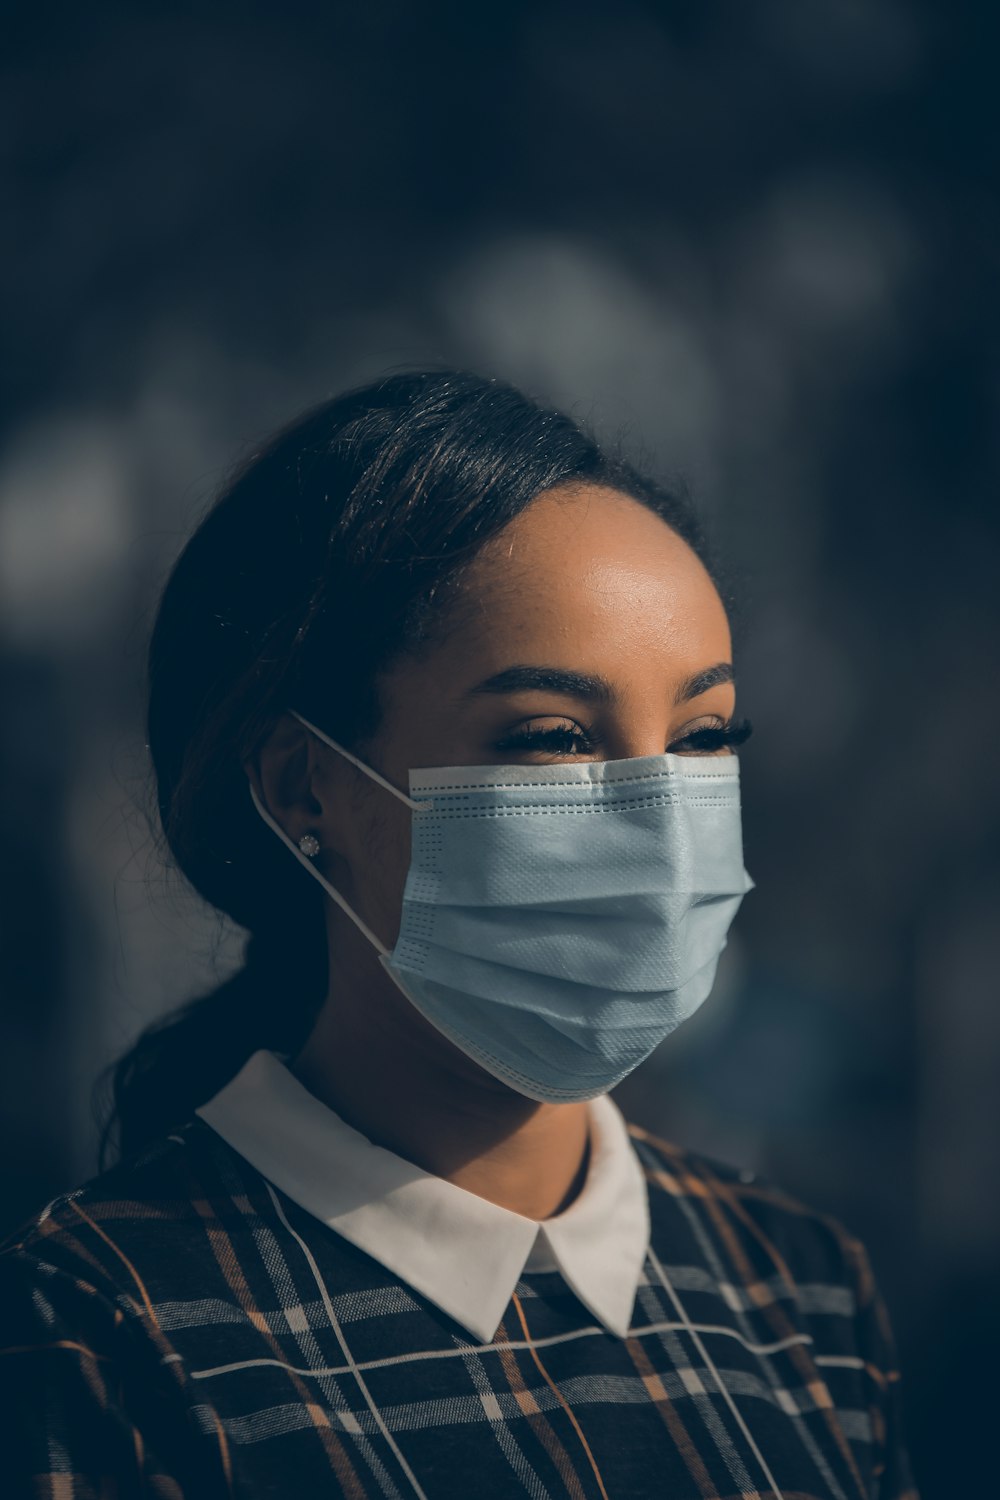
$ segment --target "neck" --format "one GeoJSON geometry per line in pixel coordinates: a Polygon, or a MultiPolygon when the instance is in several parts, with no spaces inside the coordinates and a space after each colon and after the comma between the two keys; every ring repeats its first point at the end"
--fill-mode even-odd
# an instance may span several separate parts
{"type": "Polygon", "coordinates": [[[363,951],[352,964],[342,946],[328,998],[306,1043],[291,1064],[292,1071],[311,1092],[366,1137],[425,1170],[527,1218],[541,1221],[566,1209],[583,1186],[588,1158],[588,1105],[538,1103],[513,1092],[467,1058],[421,1016],[382,969],[363,951]]]}

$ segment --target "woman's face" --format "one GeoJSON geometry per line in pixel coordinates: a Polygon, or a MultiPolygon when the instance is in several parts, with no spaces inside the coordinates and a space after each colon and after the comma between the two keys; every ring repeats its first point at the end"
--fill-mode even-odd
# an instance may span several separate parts
{"type": "MultiPolygon", "coordinates": [[[[725,611],[711,579],[689,546],[654,513],[613,489],[567,484],[542,495],[483,549],[465,574],[452,627],[414,656],[399,660],[379,681],[383,713],[379,730],[363,751],[367,761],[405,791],[410,767],[479,764],[545,764],[677,753],[722,753],[710,734],[725,725],[734,711],[730,631],[725,611]]],[[[386,943],[395,941],[409,856],[409,810],[328,748],[313,741],[313,794],[323,808],[321,842],[332,853],[327,875],[386,943]]]]}

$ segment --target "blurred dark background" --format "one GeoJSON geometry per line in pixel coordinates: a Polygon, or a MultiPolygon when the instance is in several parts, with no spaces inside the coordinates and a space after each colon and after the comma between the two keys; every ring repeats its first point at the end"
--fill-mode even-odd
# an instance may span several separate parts
{"type": "Polygon", "coordinates": [[[743,760],[747,861],[758,887],[743,907],[714,1000],[619,1092],[639,1122],[770,1177],[843,1220],[868,1243],[902,1346],[912,1453],[925,1497],[994,1493],[1000,1116],[997,614],[998,210],[993,10],[886,0],[453,4],[118,5],[95,0],[88,7],[7,5],[2,62],[3,438],[0,478],[0,1081],[3,1230],[96,1169],[91,1090],[99,1070],[150,1019],[226,971],[240,944],[161,867],[147,826],[141,717],[144,643],[164,573],[232,461],[305,404],[397,365],[443,360],[505,376],[573,411],[694,492],[739,584],[741,705],[757,726],[743,760]]]}

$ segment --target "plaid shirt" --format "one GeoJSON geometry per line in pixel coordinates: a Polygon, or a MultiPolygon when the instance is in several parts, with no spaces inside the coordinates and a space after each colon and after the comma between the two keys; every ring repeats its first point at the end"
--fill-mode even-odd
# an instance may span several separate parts
{"type": "Polygon", "coordinates": [[[813,1214],[774,1189],[630,1129],[649,1188],[652,1235],[628,1338],[616,1338],[597,1325],[558,1273],[524,1273],[493,1342],[477,1344],[443,1312],[280,1192],[202,1120],[195,1118],[147,1152],[57,1199],[0,1248],[0,1341],[3,1495],[41,1500],[325,1496],[482,1500],[526,1494],[537,1500],[832,1500],[914,1500],[900,1430],[898,1379],[888,1325],[863,1249],[833,1221],[813,1214]]]}

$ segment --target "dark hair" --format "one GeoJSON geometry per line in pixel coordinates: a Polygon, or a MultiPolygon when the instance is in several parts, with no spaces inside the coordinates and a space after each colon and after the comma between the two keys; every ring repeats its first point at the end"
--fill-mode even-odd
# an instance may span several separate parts
{"type": "Polygon", "coordinates": [[[613,486],[654,510],[704,558],[703,541],[688,503],[599,447],[570,417],[537,404],[506,383],[450,370],[396,374],[325,402],[282,431],[238,470],[183,550],[164,590],[149,651],[148,735],[163,833],[178,867],[201,895],[249,931],[244,967],[225,983],[149,1028],[110,1071],[113,1108],[101,1145],[105,1152],[117,1121],[121,1154],[129,1155],[182,1121],[225,1083],[257,1048],[294,1052],[304,1041],[327,991],[327,955],[321,891],[253,812],[243,762],[259,746],[282,711],[292,705],[347,746],[361,746],[379,725],[375,673],[427,635],[467,561],[540,493],[564,481],[589,481],[613,486]]]}

